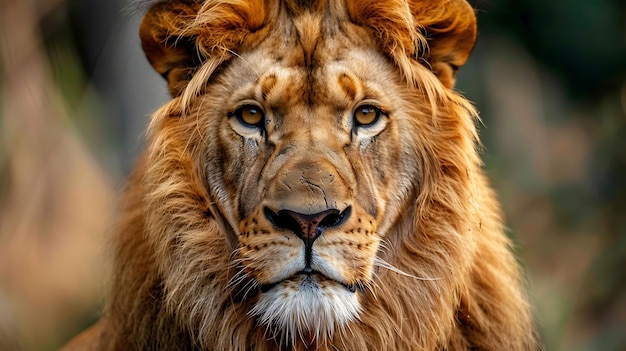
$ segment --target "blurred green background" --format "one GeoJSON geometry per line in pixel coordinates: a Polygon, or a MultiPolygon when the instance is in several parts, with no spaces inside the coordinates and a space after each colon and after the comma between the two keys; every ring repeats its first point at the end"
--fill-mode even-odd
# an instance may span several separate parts
{"type": "MultiPolygon", "coordinates": [[[[481,110],[485,166],[505,208],[510,236],[515,238],[520,259],[524,263],[536,317],[546,350],[626,350],[626,5],[623,0],[471,0],[478,12],[480,36],[472,57],[460,73],[457,88],[481,110]]],[[[140,14],[128,0],[0,0],[0,350],[54,350],[97,318],[106,271],[105,237],[113,218],[117,194],[142,145],[144,130],[151,113],[168,98],[164,82],[152,71],[141,52],[137,33],[140,14]]]]}

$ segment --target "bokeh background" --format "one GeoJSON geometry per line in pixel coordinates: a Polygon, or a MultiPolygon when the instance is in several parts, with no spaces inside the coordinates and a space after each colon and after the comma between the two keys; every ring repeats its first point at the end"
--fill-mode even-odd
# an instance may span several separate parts
{"type": "MultiPolygon", "coordinates": [[[[523,262],[539,328],[546,350],[626,350],[626,5],[623,0],[471,0],[477,10],[480,33],[471,61],[459,72],[458,87],[481,110],[485,166],[505,208],[509,233],[516,241],[518,254],[523,262]]],[[[114,217],[116,197],[142,145],[144,130],[151,113],[168,98],[164,82],[152,71],[141,52],[137,32],[141,15],[128,0],[0,0],[0,350],[54,350],[97,319],[106,273],[105,238],[114,217]]]]}

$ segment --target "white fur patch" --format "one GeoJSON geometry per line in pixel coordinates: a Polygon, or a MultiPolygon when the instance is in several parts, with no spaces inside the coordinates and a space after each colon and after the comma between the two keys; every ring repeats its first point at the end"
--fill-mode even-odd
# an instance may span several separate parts
{"type": "Polygon", "coordinates": [[[261,294],[260,299],[250,312],[276,336],[294,343],[297,337],[306,335],[313,336],[318,340],[332,336],[336,328],[341,328],[358,318],[361,307],[356,293],[351,292],[344,286],[334,281],[321,279],[316,275],[307,276],[303,275],[296,279],[284,281],[265,293],[261,294]]]}

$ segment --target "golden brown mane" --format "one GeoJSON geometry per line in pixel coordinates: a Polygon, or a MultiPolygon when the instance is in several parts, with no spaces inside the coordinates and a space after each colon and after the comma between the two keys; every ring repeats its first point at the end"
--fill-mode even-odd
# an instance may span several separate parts
{"type": "Polygon", "coordinates": [[[499,205],[483,174],[477,149],[476,112],[468,101],[453,90],[455,71],[467,61],[476,37],[475,13],[465,0],[264,1],[260,0],[171,0],[152,3],[139,29],[143,48],[154,69],[166,79],[173,99],[154,114],[150,127],[148,147],[129,182],[118,228],[111,242],[114,255],[112,284],[103,318],[92,330],[70,345],[70,349],[141,350],[527,350],[538,349],[517,263],[503,229],[499,205]]]}

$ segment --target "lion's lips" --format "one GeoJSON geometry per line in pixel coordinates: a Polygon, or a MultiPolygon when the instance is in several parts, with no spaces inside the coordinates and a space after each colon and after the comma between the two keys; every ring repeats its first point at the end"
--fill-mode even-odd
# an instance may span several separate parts
{"type": "Polygon", "coordinates": [[[266,293],[283,282],[288,281],[295,281],[300,280],[300,286],[309,285],[314,285],[319,286],[319,281],[324,280],[331,281],[338,284],[343,286],[349,291],[353,293],[357,292],[357,284],[349,284],[339,281],[332,279],[321,273],[312,269],[308,267],[298,272],[294,275],[284,280],[275,282],[274,283],[264,284],[260,286],[260,290],[262,293],[266,293]]]}

